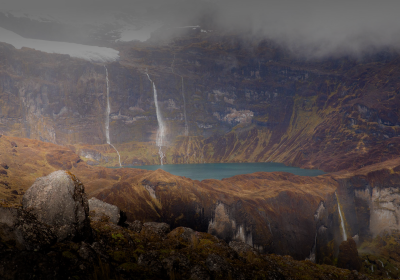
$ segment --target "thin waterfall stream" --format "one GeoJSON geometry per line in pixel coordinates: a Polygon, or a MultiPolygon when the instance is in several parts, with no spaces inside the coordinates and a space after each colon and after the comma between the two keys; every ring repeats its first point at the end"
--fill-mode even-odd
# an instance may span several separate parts
{"type": "Polygon", "coordinates": [[[114,148],[118,155],[120,168],[121,167],[122,167],[119,153],[115,146],[110,142],[109,123],[109,116],[111,111],[110,107],[109,96],[109,84],[108,71],[106,66],[104,65],[106,71],[106,75],[107,93],[107,106],[106,113],[107,111],[105,124],[106,134],[106,138],[107,144],[108,144],[114,148]]]}
{"type": "Polygon", "coordinates": [[[341,221],[341,225],[343,238],[344,241],[347,241],[347,237],[345,228],[344,221],[340,207],[339,201],[336,191],[335,193],[337,200],[338,206],[338,210],[341,221]]]}
{"type": "Polygon", "coordinates": [[[165,127],[159,107],[158,103],[157,90],[155,84],[151,79],[148,73],[146,73],[147,76],[153,87],[154,101],[155,103],[157,120],[158,124],[158,128],[156,138],[156,146],[159,147],[160,165],[163,165],[163,160],[165,156],[165,155],[162,150],[162,147],[166,145],[164,143],[165,131],[165,127]]]}

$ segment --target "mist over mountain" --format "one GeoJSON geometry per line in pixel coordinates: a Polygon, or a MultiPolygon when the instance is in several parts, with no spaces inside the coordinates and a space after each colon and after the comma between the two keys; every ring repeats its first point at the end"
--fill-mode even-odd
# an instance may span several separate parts
{"type": "MultiPolygon", "coordinates": [[[[46,0],[26,1],[13,1],[7,0],[2,5],[1,10],[6,11],[20,12],[20,16],[27,15],[29,10],[42,13],[53,14],[56,22],[66,18],[75,19],[75,25],[79,25],[84,31],[89,25],[96,26],[102,25],[98,32],[109,33],[118,30],[123,24],[118,16],[106,21],[107,16],[118,14],[137,19],[136,28],[141,29],[144,20],[151,21],[157,20],[160,24],[156,27],[167,26],[171,28],[194,25],[199,25],[203,28],[244,34],[248,37],[260,39],[271,39],[294,53],[308,57],[318,57],[344,55],[360,55],[386,49],[398,51],[400,44],[400,20],[397,13],[400,7],[399,2],[390,0],[378,1],[369,0],[365,1],[358,0],[348,1],[321,1],[311,0],[295,1],[291,0],[277,1],[260,1],[256,0],[246,1],[230,1],[226,0],[204,1],[155,0],[151,1],[129,1],[125,0],[111,1],[96,1],[92,0],[80,1],[50,1],[46,0]]],[[[80,30],[72,28],[64,32],[65,41],[70,41],[80,30]]],[[[37,31],[36,37],[47,37],[37,31]]],[[[22,36],[33,36],[25,32],[22,36]]]]}

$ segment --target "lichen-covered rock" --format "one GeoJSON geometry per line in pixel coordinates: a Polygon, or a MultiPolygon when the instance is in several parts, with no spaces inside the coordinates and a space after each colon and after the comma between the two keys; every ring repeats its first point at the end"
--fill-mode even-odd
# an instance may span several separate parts
{"type": "Polygon", "coordinates": [[[9,246],[24,250],[42,249],[51,245],[56,242],[56,237],[51,228],[40,222],[31,214],[17,208],[0,208],[0,240],[9,246]]]}
{"type": "Polygon", "coordinates": [[[232,268],[226,260],[220,256],[216,254],[209,254],[207,258],[205,263],[208,269],[213,272],[217,274],[221,274],[227,276],[228,279],[228,275],[232,276],[232,268]]]}
{"type": "Polygon", "coordinates": [[[161,262],[164,268],[170,276],[175,275],[182,275],[186,274],[189,269],[191,268],[191,264],[187,257],[185,255],[178,253],[173,253],[168,257],[163,259],[161,262]]]}
{"type": "Polygon", "coordinates": [[[88,244],[84,242],[82,242],[80,247],[78,251],[79,256],[85,260],[89,261],[93,263],[96,261],[96,257],[97,257],[95,250],[88,244]]]}
{"type": "Polygon", "coordinates": [[[148,222],[143,224],[143,227],[141,231],[142,234],[150,235],[154,235],[157,237],[164,239],[170,231],[170,225],[166,224],[167,223],[148,222]]]}
{"type": "Polygon", "coordinates": [[[229,246],[234,250],[240,255],[242,256],[246,256],[250,253],[253,253],[254,255],[258,255],[258,252],[251,246],[243,242],[237,241],[231,241],[230,243],[229,241],[229,246]]]}
{"type": "Polygon", "coordinates": [[[94,197],[93,197],[88,201],[89,205],[89,210],[91,220],[99,221],[105,217],[109,219],[109,221],[115,224],[121,224],[125,221],[124,219],[124,215],[122,214],[121,216],[121,210],[116,206],[102,201],[94,197]]]}
{"type": "Polygon", "coordinates": [[[198,238],[195,236],[196,232],[194,230],[186,227],[179,227],[177,228],[176,228],[169,233],[168,234],[168,238],[175,238],[179,240],[183,241],[187,243],[191,243],[192,242],[194,238],[198,238]]]}
{"type": "Polygon", "coordinates": [[[159,273],[163,271],[163,266],[160,260],[160,255],[158,251],[154,250],[150,250],[150,251],[144,253],[139,256],[138,261],[138,265],[147,267],[152,271],[156,273],[159,273]]]}
{"type": "Polygon", "coordinates": [[[126,225],[127,223],[127,228],[137,233],[140,233],[142,229],[143,225],[143,223],[141,221],[137,220],[133,221],[135,222],[127,222],[126,225]]]}
{"type": "Polygon", "coordinates": [[[26,192],[23,197],[22,202],[23,209],[36,217],[38,221],[51,227],[56,235],[58,241],[66,240],[89,239],[91,236],[90,222],[88,217],[89,211],[88,201],[85,194],[83,185],[75,176],[68,172],[64,171],[56,171],[47,176],[36,179],[34,183],[26,192]]]}

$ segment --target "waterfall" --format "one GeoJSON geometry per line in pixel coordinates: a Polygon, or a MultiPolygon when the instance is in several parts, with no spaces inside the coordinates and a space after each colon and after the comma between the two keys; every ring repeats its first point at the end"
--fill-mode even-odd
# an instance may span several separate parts
{"type": "Polygon", "coordinates": [[[157,120],[158,124],[158,128],[156,138],[156,146],[159,147],[159,151],[160,161],[161,165],[163,165],[163,160],[165,156],[162,150],[162,146],[166,146],[164,144],[165,131],[165,127],[159,107],[157,97],[157,92],[155,84],[151,79],[148,73],[146,73],[147,76],[153,87],[154,101],[155,103],[157,120]]]}
{"type": "Polygon", "coordinates": [[[316,252],[317,238],[317,234],[316,232],[314,244],[310,252],[310,256],[307,258],[305,259],[308,260],[314,263],[316,262],[316,252]]]}
{"type": "Polygon", "coordinates": [[[339,201],[336,191],[335,193],[337,200],[338,206],[338,210],[341,221],[341,225],[343,238],[343,241],[347,241],[347,237],[345,228],[344,221],[340,207],[339,202],[339,201]]]}
{"type": "Polygon", "coordinates": [[[109,127],[109,116],[111,111],[110,111],[109,92],[109,84],[108,71],[106,66],[104,65],[106,71],[106,75],[107,93],[107,101],[106,118],[105,122],[106,134],[106,142],[114,148],[118,155],[120,168],[121,166],[122,168],[120,157],[120,155],[118,151],[115,147],[115,146],[111,144],[110,140],[109,127]]]}
{"type": "Polygon", "coordinates": [[[106,140],[107,144],[110,144],[109,126],[109,120],[110,110],[109,93],[109,84],[108,71],[105,65],[104,66],[106,71],[106,75],[107,93],[107,101],[106,118],[105,122],[106,136],[106,140]]]}

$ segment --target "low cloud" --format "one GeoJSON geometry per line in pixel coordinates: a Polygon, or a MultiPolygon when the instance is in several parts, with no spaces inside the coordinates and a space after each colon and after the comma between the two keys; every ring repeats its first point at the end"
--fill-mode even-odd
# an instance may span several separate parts
{"type": "Polygon", "coordinates": [[[121,10],[163,20],[169,25],[195,25],[199,23],[222,30],[239,32],[259,38],[271,39],[284,46],[292,51],[306,56],[319,57],[330,55],[355,54],[361,54],[379,50],[383,48],[390,48],[398,50],[400,46],[400,18],[398,14],[400,7],[400,0],[338,0],[334,1],[318,0],[211,0],[150,0],[146,1],[106,0],[3,0],[1,9],[32,8],[64,8],[69,11],[78,10],[83,10],[89,13],[98,13],[110,10],[121,10]]]}

